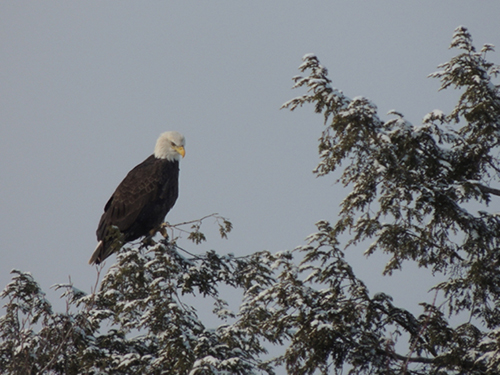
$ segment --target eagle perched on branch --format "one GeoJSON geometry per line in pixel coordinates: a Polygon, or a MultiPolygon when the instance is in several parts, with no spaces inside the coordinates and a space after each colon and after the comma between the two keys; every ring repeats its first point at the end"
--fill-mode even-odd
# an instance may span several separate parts
{"type": "Polygon", "coordinates": [[[141,237],[154,234],[159,228],[165,217],[175,203],[178,195],[179,161],[185,154],[185,137],[176,131],[169,131],[161,134],[156,143],[154,154],[132,169],[118,186],[113,194],[106,204],[96,232],[98,243],[96,248],[90,259],[88,264],[99,264],[112,254],[116,252],[126,243],[137,239],[141,237]]]}

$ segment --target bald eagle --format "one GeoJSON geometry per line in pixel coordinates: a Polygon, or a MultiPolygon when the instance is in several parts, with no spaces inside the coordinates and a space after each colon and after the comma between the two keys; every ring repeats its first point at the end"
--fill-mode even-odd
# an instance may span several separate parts
{"type": "Polygon", "coordinates": [[[152,235],[158,230],[165,217],[176,201],[178,194],[179,161],[185,154],[185,140],[183,135],[174,131],[169,131],[161,134],[156,143],[154,154],[132,169],[118,186],[113,194],[106,204],[96,232],[98,243],[96,248],[90,259],[88,264],[99,264],[112,254],[116,252],[126,243],[147,235],[152,235]]]}

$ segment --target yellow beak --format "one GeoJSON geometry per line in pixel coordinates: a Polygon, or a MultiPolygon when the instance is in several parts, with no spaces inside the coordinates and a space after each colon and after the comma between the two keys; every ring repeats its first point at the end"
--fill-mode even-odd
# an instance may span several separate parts
{"type": "Polygon", "coordinates": [[[178,146],[173,149],[177,152],[184,158],[185,154],[185,150],[183,146],[178,146]]]}

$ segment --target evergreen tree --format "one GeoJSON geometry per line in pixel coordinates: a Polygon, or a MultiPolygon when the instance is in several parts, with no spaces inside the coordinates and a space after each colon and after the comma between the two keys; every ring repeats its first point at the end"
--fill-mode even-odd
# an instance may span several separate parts
{"type": "MultiPolygon", "coordinates": [[[[211,252],[193,256],[172,241],[163,240],[154,245],[121,249],[115,264],[104,277],[98,291],[86,294],[70,285],[60,285],[68,301],[68,311],[56,314],[31,275],[17,270],[2,294],[6,312],[0,319],[0,370],[6,374],[240,374],[273,373],[280,364],[291,374],[338,373],[369,374],[500,374],[500,218],[489,205],[500,193],[495,186],[499,179],[500,101],[499,86],[493,82],[500,69],[485,59],[491,44],[477,52],[465,27],[456,28],[451,46],[459,53],[431,76],[441,80],[442,90],[453,86],[461,91],[459,102],[449,115],[437,110],[425,115],[421,125],[414,126],[400,114],[392,111],[390,121],[381,120],[373,103],[362,97],[351,99],[332,87],[326,70],[315,55],[306,55],[300,69],[308,75],[295,77],[295,88],[305,87],[309,92],[282,105],[291,110],[310,102],[326,124],[319,141],[320,162],[314,172],[321,177],[339,169],[346,192],[336,223],[320,221],[305,245],[281,253],[259,252],[243,258],[211,252]],[[422,302],[415,313],[396,306],[388,293],[372,294],[343,257],[346,250],[370,253],[381,251],[391,255],[384,271],[388,276],[411,261],[446,280],[433,287],[444,303],[438,306],[435,301],[422,302]],[[192,294],[212,299],[215,313],[225,323],[215,328],[206,327],[198,312],[183,298],[192,294]],[[238,312],[231,312],[219,292],[223,285],[239,290],[244,295],[238,312]],[[274,358],[264,360],[268,343],[280,345],[284,353],[274,358]],[[451,318],[464,322],[452,325],[451,318]]],[[[195,242],[206,240],[200,230],[201,221],[194,224],[190,238],[195,242]]],[[[220,219],[221,236],[232,228],[227,220],[220,219]]]]}

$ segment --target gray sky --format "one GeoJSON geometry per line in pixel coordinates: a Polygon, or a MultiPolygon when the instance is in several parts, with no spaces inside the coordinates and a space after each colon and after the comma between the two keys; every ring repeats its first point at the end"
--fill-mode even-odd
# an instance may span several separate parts
{"type": "MultiPolygon", "coordinates": [[[[181,164],[180,197],[167,219],[171,224],[194,219],[216,212],[232,220],[235,228],[228,241],[217,239],[217,227],[209,221],[204,225],[209,241],[201,246],[191,245],[185,238],[180,241],[181,246],[200,253],[210,249],[242,255],[265,249],[275,252],[304,244],[304,238],[315,231],[314,223],[323,218],[334,222],[343,193],[333,177],[316,178],[311,172],[317,163],[317,141],[324,124],[310,106],[293,113],[279,109],[282,103],[304,92],[290,89],[303,55],[312,51],[329,70],[333,85],[350,97],[364,95],[376,103],[383,119],[391,108],[403,113],[412,123],[419,123],[425,114],[435,109],[451,110],[457,93],[438,92],[439,81],[425,78],[457,52],[448,50],[454,28],[460,25],[468,27],[478,48],[488,42],[500,47],[500,1],[380,1],[285,1],[138,2],[126,1],[1,1],[0,8],[0,231],[1,244],[0,287],[7,285],[13,268],[32,272],[56,306],[63,306],[48,289],[53,284],[67,282],[69,274],[75,286],[88,292],[95,283],[96,271],[87,262],[96,244],[95,230],[106,201],[129,170],[152,153],[157,136],[165,130],[178,130],[187,137],[186,155],[181,164]]],[[[435,282],[409,265],[393,279],[380,277],[384,256],[366,259],[353,250],[348,259],[355,261],[355,271],[366,280],[372,293],[386,289],[396,297],[395,303],[411,308],[415,301],[433,299],[425,290],[435,282]]],[[[489,59],[500,64],[499,53],[492,53],[489,59]]]]}

